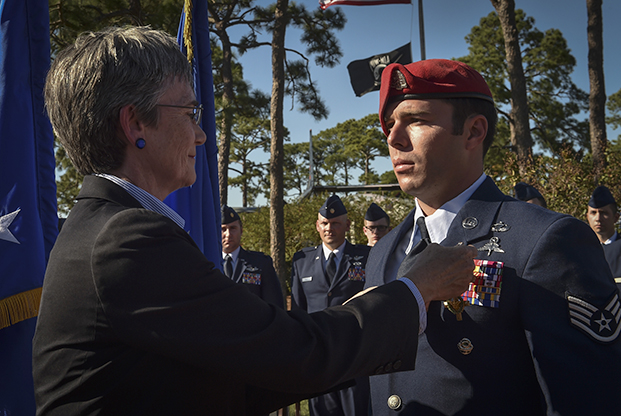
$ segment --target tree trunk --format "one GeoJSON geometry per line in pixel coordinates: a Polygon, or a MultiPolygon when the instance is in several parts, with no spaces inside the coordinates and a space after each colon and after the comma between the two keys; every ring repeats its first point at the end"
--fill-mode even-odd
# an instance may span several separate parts
{"type": "Polygon", "coordinates": [[[605,104],[606,100],[603,65],[603,31],[602,0],[587,0],[588,24],[587,30],[588,44],[589,49],[588,54],[588,65],[590,85],[589,108],[590,137],[592,150],[595,184],[599,183],[600,178],[606,165],[606,155],[607,141],[605,121],[605,104]]]}
{"type": "Polygon", "coordinates": [[[509,78],[511,86],[512,104],[512,108],[511,112],[514,123],[512,131],[511,142],[517,151],[519,169],[522,176],[526,174],[526,165],[532,157],[532,141],[529,124],[529,113],[525,78],[523,68],[517,28],[515,18],[515,4],[514,0],[490,0],[499,16],[505,43],[506,58],[509,78]]]}
{"type": "Polygon", "coordinates": [[[232,57],[231,44],[226,30],[218,30],[218,35],[221,41],[223,54],[222,69],[221,73],[223,85],[222,106],[223,115],[221,125],[219,143],[218,168],[220,197],[222,205],[228,205],[228,171],[230,160],[231,135],[234,93],[232,67],[232,57]]]}
{"type": "Polygon", "coordinates": [[[283,174],[284,154],[284,134],[283,105],[285,90],[284,60],[285,56],[285,36],[287,21],[288,0],[277,0],[275,12],[275,17],[272,42],[272,74],[273,80],[270,111],[271,123],[270,181],[270,242],[271,254],[276,272],[279,278],[284,295],[286,295],[286,273],[285,252],[283,174]]]}
{"type": "Polygon", "coordinates": [[[243,164],[242,171],[242,207],[247,207],[248,201],[247,202],[248,196],[248,174],[247,176],[248,167],[247,169],[248,164],[248,160],[246,156],[245,155],[242,159],[243,164]]]}

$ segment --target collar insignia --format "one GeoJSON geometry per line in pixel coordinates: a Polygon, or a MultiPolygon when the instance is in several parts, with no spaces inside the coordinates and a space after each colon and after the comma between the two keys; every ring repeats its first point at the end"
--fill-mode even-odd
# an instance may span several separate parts
{"type": "Polygon", "coordinates": [[[476,228],[478,224],[478,222],[477,218],[473,217],[466,217],[462,222],[462,226],[463,228],[468,230],[476,228]]]}
{"type": "Polygon", "coordinates": [[[499,222],[492,225],[491,231],[494,232],[504,232],[508,231],[511,227],[507,224],[502,221],[499,221],[499,222]]]}

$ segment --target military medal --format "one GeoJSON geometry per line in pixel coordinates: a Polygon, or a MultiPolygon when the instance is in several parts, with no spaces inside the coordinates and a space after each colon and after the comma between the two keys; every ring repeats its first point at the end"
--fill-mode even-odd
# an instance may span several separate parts
{"type": "Polygon", "coordinates": [[[461,296],[456,298],[452,298],[444,302],[444,306],[451,312],[456,315],[457,321],[462,321],[462,313],[466,305],[466,304],[461,296]]]}

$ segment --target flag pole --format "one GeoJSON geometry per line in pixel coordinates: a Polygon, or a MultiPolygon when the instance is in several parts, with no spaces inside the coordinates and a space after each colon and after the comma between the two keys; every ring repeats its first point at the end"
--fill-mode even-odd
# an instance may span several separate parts
{"type": "Polygon", "coordinates": [[[425,60],[426,58],[425,39],[424,28],[423,5],[423,0],[418,0],[418,6],[419,28],[420,47],[421,53],[421,60],[425,60]]]}

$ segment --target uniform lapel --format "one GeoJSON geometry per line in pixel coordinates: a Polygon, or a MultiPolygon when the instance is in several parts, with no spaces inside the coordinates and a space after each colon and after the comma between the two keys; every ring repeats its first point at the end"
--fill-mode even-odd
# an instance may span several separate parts
{"type": "Polygon", "coordinates": [[[351,251],[353,247],[347,240],[343,251],[343,255],[338,265],[334,280],[331,283],[330,288],[334,287],[346,278],[349,269],[351,264],[350,259],[351,251]]]}
{"type": "Polygon", "coordinates": [[[321,281],[323,285],[327,287],[329,286],[327,282],[327,278],[323,269],[323,247],[320,243],[313,254],[314,256],[312,265],[311,270],[311,276],[313,276],[313,279],[317,279],[321,281]]]}
{"type": "MultiPolygon", "coordinates": [[[[389,265],[394,261],[393,252],[394,254],[402,238],[413,228],[415,209],[413,209],[404,220],[387,235],[379,241],[380,246],[372,249],[372,253],[377,252],[381,253],[381,257],[371,265],[367,264],[367,270],[370,268],[375,276],[374,266],[378,264],[380,268],[379,272],[376,276],[380,276],[379,278],[373,277],[370,278],[373,285],[388,283],[395,276],[388,276],[387,270],[389,265]],[[387,246],[382,245],[385,239],[387,246]]],[[[366,279],[369,279],[368,274],[366,279]]]]}
{"type": "Polygon", "coordinates": [[[496,186],[489,176],[474,193],[458,213],[451,225],[446,239],[441,244],[445,246],[454,246],[460,242],[470,244],[481,240],[490,238],[492,234],[491,228],[496,221],[498,213],[503,201],[506,197],[496,186]]]}
{"type": "Polygon", "coordinates": [[[237,261],[233,274],[233,280],[238,283],[241,282],[241,277],[246,268],[246,262],[245,257],[246,251],[242,248],[240,248],[240,251],[238,256],[237,261]]]}

